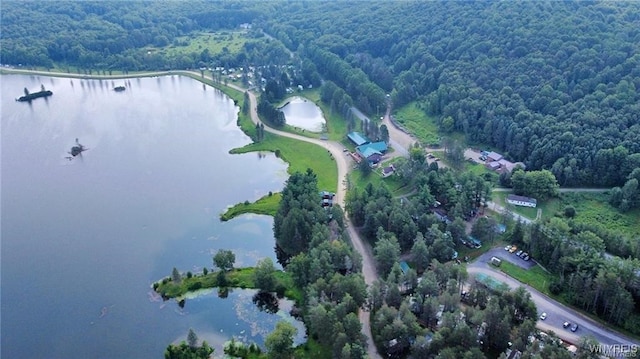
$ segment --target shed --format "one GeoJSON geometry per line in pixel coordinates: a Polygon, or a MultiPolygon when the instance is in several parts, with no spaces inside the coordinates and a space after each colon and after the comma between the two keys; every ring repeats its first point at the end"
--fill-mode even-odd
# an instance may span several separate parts
{"type": "Polygon", "coordinates": [[[395,169],[393,165],[389,165],[391,166],[384,167],[382,170],[382,176],[386,178],[387,177],[394,173],[395,169]]]}

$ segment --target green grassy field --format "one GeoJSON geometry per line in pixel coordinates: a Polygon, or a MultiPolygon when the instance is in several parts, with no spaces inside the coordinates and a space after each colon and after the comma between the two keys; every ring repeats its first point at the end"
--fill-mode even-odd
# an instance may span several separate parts
{"type": "Polygon", "coordinates": [[[552,198],[545,201],[539,201],[537,208],[518,207],[510,205],[506,206],[505,198],[511,192],[492,192],[492,199],[495,203],[509,208],[512,212],[517,213],[531,219],[535,219],[538,209],[542,209],[542,220],[547,219],[558,215],[563,216],[564,208],[568,206],[573,206],[576,210],[576,215],[573,220],[578,223],[596,224],[612,231],[616,231],[621,233],[628,237],[632,238],[640,236],[640,209],[622,213],[608,204],[608,194],[605,192],[562,192],[558,198],[552,198]]]}
{"type": "Polygon", "coordinates": [[[414,101],[396,110],[394,115],[397,121],[402,124],[405,128],[418,138],[422,144],[428,146],[438,144],[440,143],[440,137],[438,134],[438,130],[434,119],[428,117],[424,111],[418,107],[418,103],[414,101]]]}
{"type": "Polygon", "coordinates": [[[188,55],[192,53],[199,54],[206,49],[213,55],[224,52],[235,53],[239,52],[248,39],[245,31],[222,31],[211,33],[200,33],[196,35],[179,37],[171,44],[167,46],[159,48],[145,48],[146,51],[156,52],[172,56],[181,55],[188,55]]]}
{"type": "Polygon", "coordinates": [[[498,269],[501,271],[523,283],[527,284],[548,296],[553,297],[548,288],[549,285],[553,279],[552,275],[544,271],[541,267],[537,265],[528,270],[524,269],[505,260],[504,259],[498,269]]]}
{"type": "Polygon", "coordinates": [[[576,214],[574,221],[578,223],[597,224],[609,230],[620,232],[631,238],[640,236],[640,209],[622,213],[608,203],[609,195],[605,192],[566,192],[561,194],[559,198],[549,205],[549,214],[552,215],[558,212],[563,213],[566,206],[573,206],[576,210],[576,214]]]}
{"type": "Polygon", "coordinates": [[[252,203],[247,202],[243,203],[239,203],[229,208],[223,213],[220,216],[221,221],[227,221],[240,215],[248,213],[261,214],[273,216],[276,214],[281,198],[281,193],[277,193],[265,196],[252,203]]]}
{"type": "Polygon", "coordinates": [[[363,177],[361,171],[357,168],[349,173],[348,177],[349,179],[349,189],[351,190],[356,188],[361,190],[370,183],[375,187],[381,186],[382,184],[386,185],[394,196],[399,196],[408,194],[414,189],[412,184],[405,185],[396,175],[392,175],[385,178],[382,177],[382,168],[394,163],[398,159],[396,158],[384,163],[380,166],[372,171],[367,177],[363,177]]]}
{"type": "Polygon", "coordinates": [[[347,130],[347,121],[341,116],[331,111],[329,106],[321,102],[319,89],[314,89],[310,90],[305,90],[301,95],[314,102],[321,109],[327,125],[327,132],[330,140],[339,142],[346,138],[347,130]]]}
{"type": "Polygon", "coordinates": [[[265,139],[260,142],[250,144],[241,148],[231,150],[230,153],[235,154],[259,151],[265,151],[274,152],[283,160],[289,164],[288,173],[305,172],[307,168],[311,168],[318,177],[318,189],[336,192],[338,187],[338,179],[337,166],[331,154],[325,149],[319,146],[313,144],[275,135],[270,133],[265,133],[265,139]]]}

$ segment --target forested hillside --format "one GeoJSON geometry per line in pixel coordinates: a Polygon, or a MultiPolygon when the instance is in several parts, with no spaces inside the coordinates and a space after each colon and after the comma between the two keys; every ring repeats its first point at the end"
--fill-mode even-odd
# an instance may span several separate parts
{"type": "Polygon", "coordinates": [[[371,115],[386,107],[384,94],[389,93],[395,108],[414,101],[438,122],[451,117],[454,129],[465,134],[468,143],[492,147],[514,161],[523,161],[529,169],[551,169],[561,186],[623,186],[634,168],[640,167],[640,21],[640,2],[408,2],[162,2],[28,2],[6,1],[2,5],[1,62],[6,64],[93,70],[159,70],[207,67],[281,64],[291,60],[285,46],[305,60],[311,60],[322,77],[335,83],[349,95],[356,107],[371,115]],[[216,54],[200,46],[186,47],[197,36],[205,36],[208,42],[222,42],[221,36],[208,35],[213,31],[238,29],[242,23],[251,23],[247,41],[237,53],[224,48],[216,54]],[[171,47],[185,46],[181,53],[164,51],[171,47]],[[274,41],[262,31],[279,40],[274,41]]]}
{"type": "Polygon", "coordinates": [[[455,129],[464,133],[469,142],[491,145],[515,161],[523,161],[532,169],[551,169],[561,185],[621,186],[630,172],[640,164],[640,97],[636,89],[640,86],[640,4],[631,2],[440,2],[345,3],[307,3],[288,5],[265,25],[267,31],[293,49],[316,46],[332,52],[354,68],[362,69],[380,88],[391,92],[395,107],[417,100],[428,113],[442,119],[450,116],[454,119],[455,129]]]}
{"type": "MultiPolygon", "coordinates": [[[[1,14],[2,26],[1,47],[2,64],[38,66],[49,68],[71,66],[75,69],[110,70],[157,70],[195,68],[214,64],[232,66],[244,65],[245,61],[271,63],[271,55],[288,59],[288,54],[283,45],[276,41],[248,42],[240,53],[233,54],[227,51],[216,54],[196,48],[186,53],[170,54],[159,51],[168,46],[189,46],[189,35],[218,30],[238,30],[240,24],[253,22],[256,17],[270,13],[270,6],[256,3],[190,1],[189,3],[162,1],[141,2],[137,1],[63,1],[47,2],[25,1],[3,1],[1,14]]],[[[259,31],[249,33],[253,37],[263,36],[259,31]]]]}

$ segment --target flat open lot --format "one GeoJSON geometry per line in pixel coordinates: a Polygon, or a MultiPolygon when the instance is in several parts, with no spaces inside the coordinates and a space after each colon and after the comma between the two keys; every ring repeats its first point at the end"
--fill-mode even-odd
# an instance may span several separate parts
{"type": "Polygon", "coordinates": [[[494,256],[504,261],[507,261],[526,270],[530,269],[536,265],[535,261],[531,258],[528,262],[514,254],[516,253],[512,253],[505,251],[503,247],[498,248],[494,248],[488,251],[479,257],[478,256],[477,262],[490,263],[490,259],[494,256]]]}

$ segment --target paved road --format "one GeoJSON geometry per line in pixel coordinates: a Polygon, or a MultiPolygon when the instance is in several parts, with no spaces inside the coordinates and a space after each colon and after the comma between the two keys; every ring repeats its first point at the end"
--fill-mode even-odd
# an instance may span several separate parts
{"type": "Polygon", "coordinates": [[[501,247],[497,247],[491,249],[481,256],[485,258],[490,258],[494,256],[499,258],[505,261],[507,261],[526,270],[536,266],[536,262],[533,260],[526,261],[523,259],[515,255],[515,253],[511,253],[505,250],[501,247]]]}
{"type": "Polygon", "coordinates": [[[568,342],[577,344],[582,336],[591,335],[602,344],[609,345],[617,344],[640,345],[639,341],[631,339],[604,326],[550,298],[529,286],[518,281],[495,269],[495,267],[489,264],[490,258],[498,253],[507,253],[501,248],[493,249],[481,256],[473,262],[468,264],[467,269],[470,278],[479,273],[483,273],[492,277],[508,285],[512,288],[523,286],[528,290],[534,303],[535,303],[539,313],[546,312],[548,316],[546,320],[538,320],[537,327],[544,331],[554,331],[558,337],[568,342]],[[575,333],[563,328],[562,324],[566,321],[579,324],[579,328],[575,333]]]}

